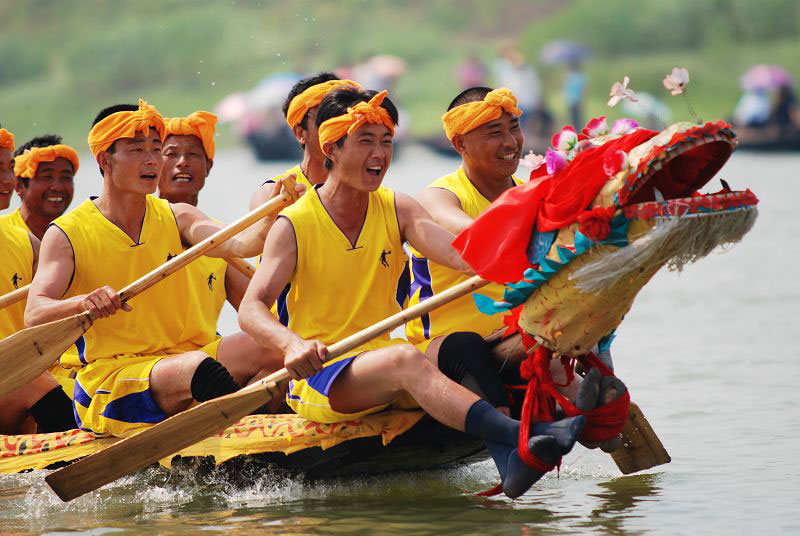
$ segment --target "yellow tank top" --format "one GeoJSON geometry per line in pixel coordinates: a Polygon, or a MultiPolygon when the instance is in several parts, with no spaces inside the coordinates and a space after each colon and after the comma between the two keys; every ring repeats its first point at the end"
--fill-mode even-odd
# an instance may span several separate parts
{"type": "MultiPolygon", "coordinates": [[[[30,283],[33,276],[33,248],[28,233],[17,227],[7,216],[0,223],[0,296],[4,295],[30,283]]],[[[24,328],[24,312],[26,304],[25,299],[0,310],[0,338],[4,338],[24,328]]]]}
{"type": "MultiPolygon", "coordinates": [[[[53,223],[65,233],[72,245],[75,261],[75,270],[65,298],[88,293],[104,285],[120,290],[138,278],[182,252],[183,248],[174,215],[168,202],[149,195],[146,199],[146,211],[139,239],[135,241],[105,217],[89,198],[73,211],[56,219],[53,223]]],[[[111,317],[96,321],[93,327],[76,343],[79,355],[65,354],[61,360],[62,365],[78,367],[95,360],[126,354],[149,355],[169,355],[197,349],[216,339],[215,329],[198,320],[198,316],[189,314],[193,304],[188,298],[191,289],[186,270],[180,270],[130,300],[133,311],[128,313],[121,311],[111,317]]]]}
{"type": "MultiPolygon", "coordinates": [[[[457,331],[471,331],[485,336],[502,327],[502,315],[485,315],[478,310],[471,293],[440,307],[429,313],[406,324],[406,335],[409,341],[415,344],[457,331]]],[[[412,248],[411,253],[412,275],[410,307],[470,278],[464,274],[433,262],[412,248]]],[[[474,220],[492,204],[474,186],[461,167],[458,170],[433,182],[429,188],[441,188],[451,192],[459,199],[462,210],[474,220]]],[[[477,291],[498,301],[503,298],[503,286],[492,283],[477,291]]],[[[520,184],[519,180],[513,177],[515,184],[520,184]]]]}
{"type": "Polygon", "coordinates": [[[0,222],[8,223],[28,232],[32,233],[22,216],[19,207],[13,212],[6,215],[0,216],[0,222]]]}
{"type": "MultiPolygon", "coordinates": [[[[281,213],[290,220],[294,229],[297,245],[297,265],[291,280],[278,299],[277,307],[279,320],[304,339],[316,339],[328,344],[332,344],[401,310],[398,288],[407,259],[402,244],[395,206],[394,191],[382,187],[370,194],[365,221],[354,247],[332,220],[322,203],[315,188],[310,189],[300,200],[281,213]]],[[[390,338],[387,334],[349,354],[386,345],[390,338]]]]}
{"type": "Polygon", "coordinates": [[[201,325],[204,332],[216,332],[220,312],[227,298],[225,280],[228,263],[223,259],[203,256],[189,264],[185,269],[189,283],[189,295],[186,299],[191,304],[188,308],[189,317],[186,323],[187,328],[192,329],[201,325]]]}

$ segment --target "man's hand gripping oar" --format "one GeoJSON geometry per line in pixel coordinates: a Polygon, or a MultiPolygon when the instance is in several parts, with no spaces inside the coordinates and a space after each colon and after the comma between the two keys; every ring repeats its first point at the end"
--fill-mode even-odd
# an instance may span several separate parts
{"type": "MultiPolygon", "coordinates": [[[[154,463],[210,436],[223,430],[269,401],[276,389],[276,383],[289,379],[289,372],[284,368],[232,394],[205,402],[165,420],[135,435],[118,442],[95,454],[48,475],[45,480],[62,500],[69,501],[128,474],[154,463]]],[[[451,288],[348,337],[329,347],[329,360],[347,353],[367,342],[439,307],[488,284],[486,280],[476,276],[451,288]]]]}
{"type": "MultiPolygon", "coordinates": [[[[43,373],[80,336],[90,328],[95,319],[90,312],[86,311],[76,315],[22,330],[0,341],[0,370],[4,371],[0,383],[0,396],[25,385],[43,373]]],[[[179,270],[212,249],[263,218],[275,214],[290,204],[298,197],[292,175],[283,179],[284,185],[279,195],[193,246],[167,262],[136,280],[118,293],[123,303],[179,270]]]]}

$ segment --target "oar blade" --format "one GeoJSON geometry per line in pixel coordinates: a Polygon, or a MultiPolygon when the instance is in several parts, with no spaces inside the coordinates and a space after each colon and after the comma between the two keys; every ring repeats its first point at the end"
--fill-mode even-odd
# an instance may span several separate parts
{"type": "Polygon", "coordinates": [[[271,396],[262,380],[235,393],[206,402],[171,417],[155,426],[116,443],[99,452],[52,473],[46,477],[47,483],[62,500],[67,502],[99,488],[117,479],[154,463],[225,429],[270,400],[271,396]]]}
{"type": "Polygon", "coordinates": [[[610,454],[623,474],[630,474],[670,462],[671,458],[662,443],[638,406],[632,401],[628,418],[621,434],[622,438],[622,445],[610,454]]]}
{"type": "Polygon", "coordinates": [[[3,371],[0,380],[0,396],[24,386],[46,371],[93,323],[87,313],[73,316],[22,330],[0,341],[0,371],[3,371]]]}

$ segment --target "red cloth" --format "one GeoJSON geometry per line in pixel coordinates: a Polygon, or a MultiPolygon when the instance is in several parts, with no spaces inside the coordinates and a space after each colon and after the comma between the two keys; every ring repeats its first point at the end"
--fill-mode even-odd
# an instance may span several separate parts
{"type": "Polygon", "coordinates": [[[539,169],[533,172],[530,181],[505,192],[466,229],[455,238],[452,244],[474,271],[482,277],[502,284],[519,281],[524,271],[531,266],[525,253],[534,229],[545,232],[562,228],[576,221],[581,213],[587,209],[608,179],[603,168],[604,155],[609,151],[622,150],[626,152],[655,136],[657,132],[640,129],[610,141],[599,147],[586,149],[577,154],[573,161],[562,171],[552,176],[541,176],[539,169]]]}

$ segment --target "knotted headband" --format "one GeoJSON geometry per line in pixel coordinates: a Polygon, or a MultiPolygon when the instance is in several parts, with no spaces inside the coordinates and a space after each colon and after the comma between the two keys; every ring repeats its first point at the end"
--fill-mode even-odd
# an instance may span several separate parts
{"type": "Polygon", "coordinates": [[[186,117],[180,117],[165,119],[166,136],[173,135],[194,135],[200,139],[208,159],[214,159],[215,147],[214,137],[217,118],[214,114],[204,111],[197,111],[186,117]]]}
{"type": "Polygon", "coordinates": [[[346,114],[326,120],[319,126],[319,143],[322,148],[326,142],[336,142],[345,135],[351,134],[365,123],[376,124],[384,124],[394,136],[395,125],[388,111],[381,105],[388,94],[386,89],[375,95],[367,102],[362,101],[349,108],[346,114]]]}
{"type": "Polygon", "coordinates": [[[59,144],[43,147],[33,147],[15,158],[14,174],[19,177],[32,179],[36,174],[38,166],[41,162],[52,162],[57,158],[62,157],[70,161],[73,167],[73,172],[77,172],[79,165],[79,160],[77,152],[73,148],[63,144],[59,144]]]}
{"type": "Polygon", "coordinates": [[[465,134],[482,125],[500,117],[503,111],[507,112],[516,117],[522,115],[522,110],[517,107],[517,99],[508,88],[500,88],[491,91],[480,101],[469,102],[453,108],[443,115],[442,119],[447,137],[451,140],[455,134],[465,134]]]}
{"type": "Polygon", "coordinates": [[[123,138],[133,138],[138,131],[146,132],[151,127],[157,130],[162,141],[165,137],[165,127],[164,120],[156,108],[139,98],[139,109],[135,111],[122,111],[112,114],[95,124],[89,133],[88,142],[92,154],[96,156],[99,152],[107,150],[116,140],[123,138]]]}
{"type": "Polygon", "coordinates": [[[0,128],[0,148],[5,148],[13,152],[14,148],[14,141],[15,137],[13,133],[10,132],[4,128],[0,128]]]}
{"type": "Polygon", "coordinates": [[[327,94],[336,89],[346,87],[350,87],[358,89],[364,89],[359,83],[351,80],[330,80],[310,87],[293,98],[287,110],[287,122],[291,128],[301,123],[307,112],[312,108],[318,106],[327,94]]]}

